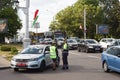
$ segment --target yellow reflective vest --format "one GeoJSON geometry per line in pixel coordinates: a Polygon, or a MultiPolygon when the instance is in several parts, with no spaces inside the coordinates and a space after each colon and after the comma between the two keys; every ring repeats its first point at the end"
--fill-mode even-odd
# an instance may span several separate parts
{"type": "Polygon", "coordinates": [[[66,42],[63,46],[63,50],[64,48],[66,51],[67,47],[67,43],[66,42]]]}
{"type": "Polygon", "coordinates": [[[54,59],[57,58],[56,51],[56,47],[55,46],[51,46],[50,49],[50,58],[54,59]]]}

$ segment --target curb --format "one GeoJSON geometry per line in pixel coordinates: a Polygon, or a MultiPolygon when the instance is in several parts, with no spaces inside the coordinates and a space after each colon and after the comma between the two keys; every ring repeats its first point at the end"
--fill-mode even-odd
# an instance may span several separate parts
{"type": "Polygon", "coordinates": [[[6,67],[0,67],[0,70],[8,69],[12,67],[9,66],[4,66],[6,67]]]}

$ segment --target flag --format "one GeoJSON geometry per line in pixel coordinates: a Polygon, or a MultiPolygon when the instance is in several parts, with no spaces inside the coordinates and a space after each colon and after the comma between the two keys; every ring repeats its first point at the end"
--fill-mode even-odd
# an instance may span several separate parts
{"type": "Polygon", "coordinates": [[[39,11],[38,8],[35,12],[34,17],[34,21],[35,19],[36,18],[39,11]]]}
{"type": "Polygon", "coordinates": [[[38,12],[39,12],[38,8],[35,12],[34,16],[34,20],[32,24],[32,26],[34,26],[38,18],[38,12]]]}

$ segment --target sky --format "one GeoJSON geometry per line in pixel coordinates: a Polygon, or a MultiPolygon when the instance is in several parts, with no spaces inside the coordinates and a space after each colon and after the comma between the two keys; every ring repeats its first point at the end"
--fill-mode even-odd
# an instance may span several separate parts
{"type": "MultiPolygon", "coordinates": [[[[56,14],[57,13],[61,10],[67,7],[68,6],[70,6],[76,2],[78,0],[30,0],[29,15],[29,31],[38,32],[42,32],[49,31],[49,26],[51,22],[56,14]],[[41,23],[40,24],[40,28],[36,29],[33,27],[31,27],[31,25],[34,19],[32,18],[34,18],[34,14],[37,9],[39,10],[38,15],[39,16],[37,22],[41,23]]],[[[23,13],[22,9],[19,9],[18,14],[20,18],[22,21],[23,26],[21,30],[19,31],[22,33],[26,32],[25,31],[24,27],[26,26],[25,18],[25,14],[23,13]]],[[[25,7],[26,2],[25,1],[27,0],[19,0],[20,3],[19,4],[20,7],[25,7]]]]}

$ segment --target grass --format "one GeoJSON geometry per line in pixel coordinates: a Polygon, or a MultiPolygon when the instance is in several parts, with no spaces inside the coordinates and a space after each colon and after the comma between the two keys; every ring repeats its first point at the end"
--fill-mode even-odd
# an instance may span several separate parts
{"type": "MultiPolygon", "coordinates": [[[[6,58],[7,60],[11,60],[11,58],[16,54],[11,54],[11,51],[1,51],[0,49],[0,56],[2,56],[6,58]]],[[[18,51],[21,51],[23,49],[22,44],[1,44],[0,46],[4,45],[9,46],[16,47],[18,51]]]]}

